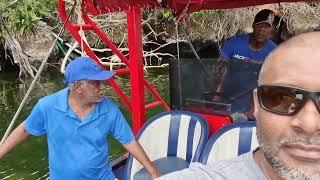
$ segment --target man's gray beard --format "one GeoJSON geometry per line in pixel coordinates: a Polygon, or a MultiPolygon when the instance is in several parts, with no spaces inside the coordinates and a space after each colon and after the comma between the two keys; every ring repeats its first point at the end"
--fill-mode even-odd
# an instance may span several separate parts
{"type": "Polygon", "coordinates": [[[102,95],[99,99],[95,100],[94,99],[94,103],[97,103],[102,102],[103,98],[102,95]]]}
{"type": "Polygon", "coordinates": [[[103,101],[103,97],[98,98],[93,100],[86,100],[85,103],[88,104],[95,104],[103,101]]]}
{"type": "Polygon", "coordinates": [[[292,142],[297,140],[293,140],[286,138],[282,138],[278,145],[278,147],[273,148],[270,144],[266,143],[265,142],[263,136],[260,132],[259,128],[257,128],[257,136],[259,144],[259,146],[264,155],[266,159],[272,167],[273,169],[278,175],[287,180],[320,180],[320,174],[318,173],[316,174],[309,169],[305,168],[292,168],[286,167],[282,161],[279,157],[279,149],[278,149],[280,145],[287,142],[292,142]]]}

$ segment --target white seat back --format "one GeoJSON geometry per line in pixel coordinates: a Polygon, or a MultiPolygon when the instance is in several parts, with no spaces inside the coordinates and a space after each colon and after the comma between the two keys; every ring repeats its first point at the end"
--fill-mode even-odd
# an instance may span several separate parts
{"type": "MultiPolygon", "coordinates": [[[[147,121],[140,131],[137,137],[138,140],[141,145],[152,162],[153,161],[165,157],[178,157],[185,160],[189,162],[194,161],[199,161],[200,155],[206,143],[208,136],[208,126],[207,121],[198,115],[190,112],[184,111],[172,111],[158,114],[147,121]]],[[[130,156],[127,163],[126,172],[127,179],[132,179],[133,175],[141,169],[143,168],[140,163],[130,156]]]]}
{"type": "Polygon", "coordinates": [[[236,123],[226,126],[221,129],[209,139],[200,158],[202,163],[206,164],[210,164],[218,161],[232,158],[253,150],[258,147],[258,143],[256,135],[256,126],[255,122],[245,121],[247,122],[240,122],[236,123]]]}

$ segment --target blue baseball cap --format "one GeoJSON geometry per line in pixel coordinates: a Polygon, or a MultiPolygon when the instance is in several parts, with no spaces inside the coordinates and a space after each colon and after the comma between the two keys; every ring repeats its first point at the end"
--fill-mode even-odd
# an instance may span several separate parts
{"type": "Polygon", "coordinates": [[[102,69],[101,68],[95,61],[88,57],[77,57],[71,62],[67,65],[65,72],[65,78],[64,82],[66,83],[70,83],[81,80],[85,79],[92,80],[106,80],[112,77],[115,73],[111,71],[107,71],[102,69]]]}

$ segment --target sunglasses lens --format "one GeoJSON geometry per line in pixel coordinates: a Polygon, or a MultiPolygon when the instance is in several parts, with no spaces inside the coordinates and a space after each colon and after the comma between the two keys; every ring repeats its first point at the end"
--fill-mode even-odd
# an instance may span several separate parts
{"type": "Polygon", "coordinates": [[[262,106],[266,109],[275,113],[285,114],[289,115],[295,113],[296,110],[302,105],[303,99],[303,94],[301,93],[297,90],[289,87],[269,86],[260,86],[258,92],[259,90],[259,99],[262,106]]]}

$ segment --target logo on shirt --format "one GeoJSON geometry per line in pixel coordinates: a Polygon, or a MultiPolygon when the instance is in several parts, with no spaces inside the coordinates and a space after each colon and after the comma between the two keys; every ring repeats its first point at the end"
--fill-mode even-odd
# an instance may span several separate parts
{"type": "Polygon", "coordinates": [[[243,56],[236,54],[235,55],[234,53],[233,58],[241,60],[250,60],[250,58],[248,57],[243,56]]]}

